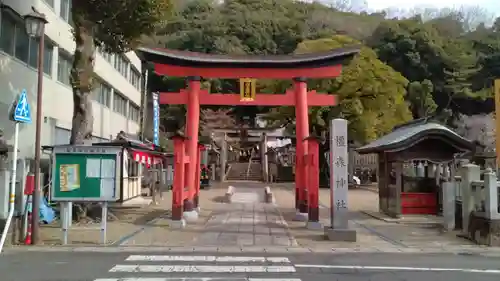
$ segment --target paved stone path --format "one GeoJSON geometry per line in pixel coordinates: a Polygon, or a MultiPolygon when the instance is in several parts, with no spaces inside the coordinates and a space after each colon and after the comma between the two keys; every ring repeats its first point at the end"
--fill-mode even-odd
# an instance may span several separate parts
{"type": "MultiPolygon", "coordinates": [[[[443,218],[432,216],[406,216],[406,219],[395,222],[385,221],[366,214],[372,213],[376,213],[380,214],[378,210],[378,195],[372,191],[361,189],[353,189],[349,191],[349,207],[351,212],[351,222],[358,231],[364,231],[375,237],[378,237],[396,247],[425,248],[437,248],[445,250],[451,246],[472,246],[481,247],[469,241],[456,236],[459,232],[454,231],[446,232],[442,232],[440,222],[443,218]]],[[[329,205],[329,190],[322,190],[323,194],[320,200],[323,206],[328,209],[329,205]]],[[[322,217],[327,219],[329,214],[322,217]]]]}
{"type": "Polygon", "coordinates": [[[289,233],[287,224],[279,212],[277,207],[271,204],[261,203],[263,200],[263,192],[262,188],[255,188],[235,187],[235,193],[233,196],[233,203],[223,211],[215,212],[207,222],[204,233],[200,234],[196,241],[195,245],[200,246],[296,246],[297,242],[289,233]]]}
{"type": "MultiPolygon", "coordinates": [[[[321,230],[309,230],[304,227],[304,222],[294,221],[295,211],[293,189],[287,186],[273,186],[272,190],[277,204],[264,204],[263,183],[232,182],[213,186],[213,188],[201,191],[200,202],[201,207],[200,218],[194,222],[188,222],[187,227],[183,229],[171,228],[168,211],[171,204],[171,193],[165,193],[159,205],[136,209],[124,210],[123,213],[131,216],[116,222],[110,222],[108,236],[111,242],[105,247],[99,247],[99,231],[74,231],[70,234],[72,244],[67,247],[50,247],[45,239],[45,246],[33,247],[17,247],[8,250],[33,251],[119,252],[124,250],[170,252],[188,252],[203,253],[207,252],[228,253],[374,253],[380,252],[415,253],[469,253],[500,257],[500,248],[488,248],[472,244],[456,237],[451,233],[440,233],[435,229],[426,225],[395,223],[390,223],[365,215],[362,211],[376,212],[378,204],[376,194],[363,190],[349,190],[349,198],[351,217],[351,227],[357,230],[359,240],[355,243],[326,241],[321,230]],[[234,202],[230,204],[221,202],[228,185],[235,186],[234,202]]],[[[329,226],[328,213],[329,198],[328,190],[320,189],[320,199],[323,206],[320,210],[321,223],[329,226]]],[[[53,226],[54,237],[60,238],[60,230],[53,226]]]]}

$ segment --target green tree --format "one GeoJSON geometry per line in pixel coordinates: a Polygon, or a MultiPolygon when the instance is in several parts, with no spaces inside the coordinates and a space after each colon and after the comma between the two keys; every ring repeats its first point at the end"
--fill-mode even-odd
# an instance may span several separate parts
{"type": "Polygon", "coordinates": [[[432,81],[442,79],[443,74],[441,73],[445,66],[444,57],[445,57],[444,46],[446,41],[432,24],[424,24],[420,18],[417,17],[412,19],[398,20],[388,20],[381,24],[375,31],[373,35],[368,41],[368,45],[375,49],[380,59],[388,64],[401,73],[410,81],[422,81],[426,79],[432,81]]]}
{"type": "MultiPolygon", "coordinates": [[[[489,13],[476,7],[460,7],[452,9],[415,9],[406,14],[399,10],[391,20],[391,11],[375,13],[359,12],[349,9],[346,1],[314,1],[272,0],[230,0],[226,1],[208,0],[172,0],[178,4],[173,17],[157,36],[162,45],[170,48],[220,54],[293,54],[300,42],[345,35],[365,43],[377,53],[379,59],[400,73],[412,83],[428,80],[432,83],[432,98],[438,107],[434,114],[448,117],[450,108],[454,117],[459,113],[474,114],[488,113],[492,111],[491,88],[493,79],[500,76],[500,42],[498,34],[500,20],[490,28],[489,13]]],[[[237,80],[213,79],[209,83],[212,92],[238,92],[237,80]]],[[[289,81],[258,81],[263,93],[282,93],[292,85],[289,81]]],[[[316,108],[311,113],[318,122],[312,123],[319,130],[323,130],[321,120],[332,114],[330,109],[316,108]]],[[[230,114],[240,116],[249,116],[258,113],[266,112],[267,108],[249,107],[239,107],[230,114]]],[[[279,108],[292,116],[294,109],[279,108]]],[[[291,131],[290,120],[286,121],[291,131]]]]}
{"type": "Polygon", "coordinates": [[[428,80],[423,80],[425,81],[419,82],[415,81],[410,83],[408,87],[408,100],[410,104],[413,115],[413,117],[417,118],[421,118],[428,117],[434,114],[437,108],[437,104],[434,102],[432,94],[433,90],[432,82],[428,80]]]}
{"type": "Polygon", "coordinates": [[[223,109],[213,110],[208,108],[201,110],[200,115],[200,135],[206,139],[210,137],[214,133],[214,129],[221,128],[229,128],[235,126],[235,120],[230,115],[230,109],[223,109]]]}
{"type": "MultiPolygon", "coordinates": [[[[163,29],[157,34],[157,38],[165,46],[169,48],[216,54],[291,54],[296,48],[298,43],[308,39],[315,39],[332,36],[340,32],[345,33],[356,38],[364,39],[384,18],[380,15],[360,15],[355,13],[341,12],[318,2],[311,3],[289,0],[230,0],[221,2],[213,0],[191,0],[177,6],[173,17],[163,29]]],[[[213,79],[212,88],[213,92],[233,92],[237,90],[237,80],[213,79]]]]}
{"type": "MultiPolygon", "coordinates": [[[[374,139],[392,130],[394,126],[411,120],[411,115],[405,100],[407,79],[387,65],[379,60],[373,50],[367,47],[363,47],[359,55],[344,68],[341,76],[336,79],[326,79],[309,81],[309,86],[321,92],[337,94],[339,98],[339,107],[318,107],[310,108],[310,120],[311,130],[317,134],[327,131],[329,119],[336,117],[343,117],[349,120],[349,132],[352,139],[363,143],[374,139]]],[[[348,45],[360,44],[359,42],[347,36],[339,35],[334,37],[302,42],[298,46],[296,53],[303,53],[324,51],[348,45]]],[[[293,108],[281,107],[268,117],[274,120],[294,120],[293,108]]]]}
{"type": "Polygon", "coordinates": [[[76,46],[71,73],[71,82],[73,91],[74,106],[70,144],[80,144],[91,141],[93,128],[92,100],[91,95],[93,84],[95,54],[96,46],[102,47],[104,51],[111,53],[122,53],[132,49],[140,40],[143,35],[154,32],[157,26],[163,24],[171,5],[169,0],[73,0],[72,5],[72,16],[74,31],[73,30],[76,46]]]}
{"type": "Polygon", "coordinates": [[[471,41],[460,34],[458,29],[453,36],[448,35],[451,31],[447,28],[459,28],[458,17],[450,17],[424,22],[417,16],[411,19],[399,20],[389,20],[380,25],[369,40],[369,45],[376,50],[381,60],[385,62],[401,73],[411,82],[429,80],[434,85],[433,98],[438,107],[437,111],[442,111],[450,107],[454,112],[462,112],[477,106],[474,102],[482,102],[477,99],[483,95],[482,89],[474,89],[473,81],[482,67],[478,64],[478,56],[471,41]]]}
{"type": "Polygon", "coordinates": [[[491,28],[484,28],[480,30],[476,30],[467,35],[467,39],[471,40],[478,57],[478,63],[481,68],[476,74],[473,80],[473,89],[476,90],[486,89],[487,94],[491,95],[492,91],[491,88],[493,84],[493,80],[500,77],[500,16],[491,28]]]}
{"type": "Polygon", "coordinates": [[[444,76],[442,91],[445,96],[448,100],[448,102],[445,107],[448,108],[454,99],[472,97],[476,94],[472,90],[472,78],[479,70],[477,58],[476,54],[472,47],[472,43],[460,39],[458,40],[451,40],[445,45],[444,50],[446,53],[446,57],[444,61],[445,66],[443,70],[444,76]]]}

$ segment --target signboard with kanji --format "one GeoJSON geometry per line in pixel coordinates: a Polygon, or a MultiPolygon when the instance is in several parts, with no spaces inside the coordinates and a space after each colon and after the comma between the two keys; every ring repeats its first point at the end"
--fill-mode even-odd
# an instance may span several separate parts
{"type": "Polygon", "coordinates": [[[120,195],[120,187],[121,171],[120,167],[122,151],[122,147],[104,147],[82,146],[60,146],[53,149],[53,159],[52,172],[53,178],[50,195],[52,201],[67,202],[113,202],[118,200],[120,195]]]}
{"type": "Polygon", "coordinates": [[[348,150],[347,127],[347,120],[343,119],[335,119],[331,121],[330,132],[330,155],[329,159],[330,163],[330,186],[332,194],[331,199],[332,199],[331,206],[332,227],[335,229],[348,229],[348,150]]]}
{"type": "Polygon", "coordinates": [[[157,146],[159,146],[160,142],[159,141],[159,110],[160,112],[159,105],[159,96],[156,92],[152,94],[153,96],[153,143],[157,146]]]}
{"type": "Polygon", "coordinates": [[[255,100],[256,92],[256,79],[248,78],[241,78],[240,81],[240,100],[243,101],[253,101],[255,100]]]}

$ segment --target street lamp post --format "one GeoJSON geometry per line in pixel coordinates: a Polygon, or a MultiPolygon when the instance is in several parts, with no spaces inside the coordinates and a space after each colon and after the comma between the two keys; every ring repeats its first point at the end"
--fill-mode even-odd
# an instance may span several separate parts
{"type": "Polygon", "coordinates": [[[38,71],[36,116],[35,147],[35,187],[33,192],[32,225],[32,244],[37,244],[39,240],[39,223],[40,217],[39,213],[40,209],[41,194],[40,183],[41,182],[40,175],[41,142],[41,121],[43,116],[42,111],[43,75],[44,53],[45,26],[48,22],[43,14],[34,11],[24,16],[26,31],[29,36],[34,39],[38,39],[39,43],[38,54],[38,65],[37,63],[38,71]]]}

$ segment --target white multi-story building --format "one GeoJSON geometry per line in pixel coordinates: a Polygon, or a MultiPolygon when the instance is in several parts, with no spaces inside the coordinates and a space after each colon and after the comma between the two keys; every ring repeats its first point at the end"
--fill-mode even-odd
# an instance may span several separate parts
{"type": "MultiPolygon", "coordinates": [[[[9,118],[9,110],[13,101],[24,88],[27,92],[32,118],[36,118],[37,70],[36,72],[38,43],[27,36],[22,16],[31,12],[33,7],[39,12],[45,14],[48,21],[45,31],[43,98],[42,145],[68,144],[69,140],[73,108],[73,100],[69,76],[75,45],[71,31],[71,0],[1,0],[2,6],[0,25],[0,128],[9,144],[13,143],[14,124],[9,118]]],[[[123,131],[135,135],[139,130],[139,122],[141,95],[141,64],[139,58],[133,53],[118,55],[110,55],[99,52],[96,56],[95,73],[98,80],[93,97],[94,124],[93,129],[94,141],[106,141],[115,137],[118,132],[123,131]]],[[[34,154],[35,124],[34,119],[32,124],[21,125],[19,139],[20,157],[32,158],[34,154]]]]}

